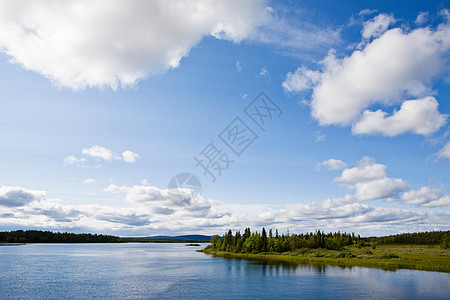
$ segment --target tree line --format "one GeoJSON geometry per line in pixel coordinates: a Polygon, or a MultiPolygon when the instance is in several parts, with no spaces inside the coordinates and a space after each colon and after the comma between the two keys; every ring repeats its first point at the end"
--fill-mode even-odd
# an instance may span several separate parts
{"type": "Polygon", "coordinates": [[[277,229],[274,234],[271,228],[268,232],[263,228],[261,232],[251,232],[250,228],[246,228],[243,234],[238,231],[233,235],[231,229],[221,237],[218,235],[212,235],[210,250],[222,251],[240,253],[280,252],[288,252],[303,248],[321,248],[337,250],[341,249],[346,246],[355,245],[363,246],[364,242],[359,235],[338,232],[325,234],[323,231],[319,231],[303,234],[279,234],[277,229]]]}
{"type": "Polygon", "coordinates": [[[44,231],[32,230],[22,231],[24,230],[19,230],[15,231],[5,232],[0,232],[0,242],[13,243],[112,243],[123,242],[123,240],[116,236],[97,234],[91,234],[87,233],[79,234],[64,232],[63,233],[59,232],[44,231]]]}
{"type": "Polygon", "coordinates": [[[445,248],[450,248],[450,231],[434,231],[429,232],[406,233],[381,237],[371,237],[366,239],[371,242],[375,242],[380,245],[389,244],[403,244],[426,245],[441,245],[445,248]]]}
{"type": "Polygon", "coordinates": [[[274,234],[271,228],[268,232],[263,227],[261,233],[257,232],[251,232],[250,228],[246,228],[243,234],[237,230],[233,236],[232,230],[228,230],[222,237],[218,235],[213,235],[211,239],[211,244],[205,250],[221,251],[238,253],[285,252],[293,251],[304,248],[308,248],[312,249],[321,248],[332,250],[341,250],[346,246],[365,247],[371,246],[375,248],[377,244],[411,244],[434,245],[440,245],[446,248],[449,246],[450,236],[450,231],[430,232],[401,234],[393,236],[362,238],[358,235],[347,233],[336,232],[325,233],[319,230],[318,231],[304,234],[279,234],[277,229],[274,234]]]}

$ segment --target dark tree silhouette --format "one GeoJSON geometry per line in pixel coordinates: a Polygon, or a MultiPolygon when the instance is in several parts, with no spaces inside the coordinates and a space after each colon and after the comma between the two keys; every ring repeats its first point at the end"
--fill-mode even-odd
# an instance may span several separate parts
{"type": "Polygon", "coordinates": [[[345,247],[351,246],[360,247],[375,247],[376,244],[407,244],[438,245],[445,248],[450,247],[450,231],[444,231],[413,233],[409,233],[390,236],[362,238],[354,233],[341,233],[340,231],[326,234],[322,231],[318,230],[314,233],[282,235],[278,235],[278,229],[273,237],[271,228],[269,231],[269,236],[267,236],[266,229],[263,227],[260,235],[258,232],[252,233],[250,228],[246,228],[242,236],[238,230],[233,237],[232,230],[228,230],[220,239],[219,235],[213,235],[211,239],[211,245],[207,247],[211,250],[232,252],[239,253],[249,253],[274,252],[278,253],[298,250],[304,248],[323,248],[333,250],[341,250],[345,247]]]}
{"type": "Polygon", "coordinates": [[[65,233],[57,232],[45,231],[29,230],[25,231],[21,230],[5,232],[0,232],[0,242],[17,243],[112,243],[123,242],[123,240],[116,236],[107,235],[89,234],[79,234],[64,232],[65,233]]]}

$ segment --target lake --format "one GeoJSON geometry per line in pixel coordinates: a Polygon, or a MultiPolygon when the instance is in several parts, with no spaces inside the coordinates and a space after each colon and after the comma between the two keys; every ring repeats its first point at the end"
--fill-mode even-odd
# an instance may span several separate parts
{"type": "Polygon", "coordinates": [[[205,247],[191,247],[179,244],[129,243],[127,244],[33,244],[0,247],[0,299],[60,299],[65,298],[82,299],[103,298],[114,299],[203,299],[292,299],[296,298],[315,299],[321,298],[348,299],[413,299],[417,298],[450,299],[450,274],[433,272],[404,270],[390,271],[359,267],[345,268],[339,267],[252,261],[214,257],[194,251],[205,247]]]}

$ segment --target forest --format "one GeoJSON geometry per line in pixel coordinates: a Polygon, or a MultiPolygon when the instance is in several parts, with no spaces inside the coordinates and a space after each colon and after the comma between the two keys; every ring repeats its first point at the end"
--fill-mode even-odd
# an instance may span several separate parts
{"type": "MultiPolygon", "coordinates": [[[[325,234],[322,230],[304,234],[279,234],[277,230],[270,229],[268,233],[264,227],[261,232],[253,232],[247,227],[242,235],[238,230],[234,234],[229,229],[223,236],[215,235],[211,236],[211,245],[206,250],[220,251],[238,253],[250,253],[273,252],[280,253],[293,251],[304,248],[313,249],[341,250],[349,246],[360,247],[370,247],[374,248],[378,245],[437,245],[446,249],[450,248],[450,231],[436,231],[430,232],[408,233],[379,237],[362,237],[358,235],[338,232],[325,234]]],[[[0,242],[7,243],[110,243],[133,242],[198,242],[197,240],[177,239],[121,238],[117,236],[85,233],[79,234],[64,232],[58,232],[31,230],[19,230],[7,232],[0,232],[0,242]]]]}
{"type": "Polygon", "coordinates": [[[0,243],[126,243],[130,242],[139,243],[184,243],[205,242],[209,242],[209,240],[201,239],[203,236],[192,235],[172,237],[143,237],[145,238],[137,237],[136,238],[130,237],[121,237],[109,235],[82,233],[84,234],[79,234],[64,232],[39,231],[37,230],[16,230],[18,231],[0,232],[0,243]]]}
{"type": "Polygon", "coordinates": [[[377,244],[381,245],[390,244],[440,245],[444,248],[449,248],[450,238],[450,231],[443,231],[401,234],[393,236],[361,238],[359,235],[338,232],[325,234],[323,231],[319,231],[303,234],[279,234],[277,229],[274,234],[271,228],[268,232],[263,227],[261,233],[257,232],[251,232],[250,228],[246,228],[243,234],[238,231],[233,235],[232,231],[228,230],[221,238],[219,235],[213,235],[211,239],[211,245],[204,249],[208,251],[220,251],[236,253],[255,253],[274,252],[279,253],[295,251],[302,248],[316,249],[341,250],[345,247],[352,246],[360,248],[363,247],[370,247],[375,248],[377,244]]]}
{"type": "Polygon", "coordinates": [[[124,242],[120,238],[116,236],[97,234],[79,234],[64,232],[63,233],[59,232],[44,231],[30,230],[25,231],[21,230],[5,232],[0,232],[0,242],[13,243],[111,243],[124,242]]]}
{"type": "Polygon", "coordinates": [[[408,233],[386,236],[382,237],[373,237],[365,238],[366,241],[374,242],[380,245],[403,245],[407,244],[412,245],[437,245],[441,244],[445,248],[450,248],[450,231],[434,231],[430,232],[426,232],[408,233]]]}

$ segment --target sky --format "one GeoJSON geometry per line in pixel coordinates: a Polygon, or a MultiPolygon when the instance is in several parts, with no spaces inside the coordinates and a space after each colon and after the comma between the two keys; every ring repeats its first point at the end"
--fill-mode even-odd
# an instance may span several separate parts
{"type": "Polygon", "coordinates": [[[450,230],[450,72],[450,8],[447,1],[208,1],[204,0],[178,1],[78,1],[6,1],[0,3],[0,231],[31,229],[137,236],[193,234],[221,234],[227,230],[274,228],[281,232],[302,233],[318,230],[352,232],[365,236],[436,230],[450,230]]]}

